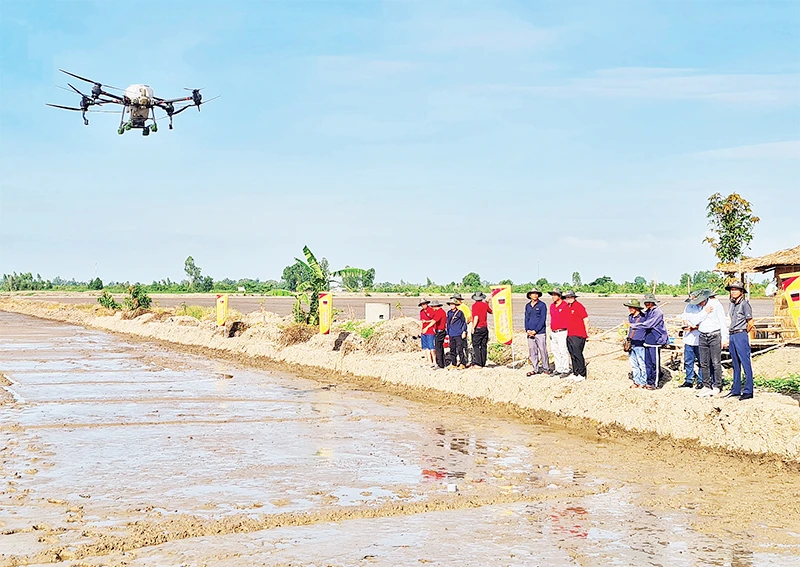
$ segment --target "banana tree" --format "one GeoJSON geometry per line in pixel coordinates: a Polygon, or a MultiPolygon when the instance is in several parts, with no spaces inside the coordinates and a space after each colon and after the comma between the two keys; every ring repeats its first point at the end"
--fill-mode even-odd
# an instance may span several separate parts
{"type": "Polygon", "coordinates": [[[328,270],[326,265],[318,261],[307,245],[303,249],[305,261],[296,258],[297,262],[302,265],[308,275],[308,279],[298,285],[295,295],[296,302],[293,310],[296,320],[315,325],[319,323],[319,292],[328,291],[334,278],[350,277],[363,278],[366,274],[369,278],[369,271],[358,268],[346,268],[332,272],[328,270]],[[304,305],[308,305],[308,315],[305,314],[304,305]]]}

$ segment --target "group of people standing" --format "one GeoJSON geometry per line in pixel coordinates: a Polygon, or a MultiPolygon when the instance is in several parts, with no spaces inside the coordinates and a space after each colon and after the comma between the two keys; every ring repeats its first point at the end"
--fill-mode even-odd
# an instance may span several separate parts
{"type": "MultiPolygon", "coordinates": [[[[527,375],[531,376],[542,373],[550,374],[580,382],[586,379],[586,364],[583,352],[588,335],[589,325],[588,313],[574,292],[555,289],[549,292],[553,300],[549,307],[541,300],[543,293],[536,288],[527,292],[528,302],[525,309],[525,329],[527,336],[530,360],[533,368],[527,375]],[[550,331],[555,367],[551,370],[547,346],[547,328],[548,310],[550,318],[550,331]]],[[[445,347],[448,341],[452,367],[463,369],[473,366],[483,367],[487,364],[488,333],[488,315],[493,312],[483,292],[476,292],[472,296],[473,306],[466,305],[461,294],[454,294],[447,303],[448,311],[444,311],[442,302],[423,299],[419,303],[422,326],[421,338],[422,346],[433,368],[446,368],[445,347]],[[468,355],[468,338],[471,334],[472,344],[472,361],[468,355]]]]}
{"type": "MultiPolygon", "coordinates": [[[[729,348],[733,369],[733,381],[730,392],[724,397],[736,397],[742,400],[753,399],[753,377],[749,333],[754,327],[751,305],[745,296],[745,288],[743,282],[737,281],[725,286],[730,295],[730,304],[728,316],[713,290],[706,289],[692,292],[686,300],[687,304],[681,317],[683,334],[685,379],[680,388],[697,388],[697,397],[708,397],[720,395],[722,388],[722,376],[721,353],[724,348],[729,348]],[[742,385],[742,373],[745,379],[742,385]]],[[[623,304],[629,308],[629,327],[628,338],[630,342],[629,357],[633,380],[632,388],[657,389],[660,377],[660,349],[670,342],[663,314],[654,295],[645,295],[643,307],[636,299],[623,304]]]]}
{"type": "MultiPolygon", "coordinates": [[[[698,397],[718,396],[721,392],[723,372],[721,362],[722,349],[729,348],[733,366],[733,384],[727,396],[745,400],[753,398],[753,379],[749,333],[753,328],[753,314],[742,282],[735,281],[724,288],[730,293],[730,306],[728,315],[713,291],[706,289],[690,293],[682,318],[685,378],[680,388],[696,387],[698,397]]],[[[579,382],[586,379],[587,373],[583,351],[588,338],[589,322],[588,313],[573,291],[551,290],[552,301],[548,307],[541,299],[544,294],[536,288],[527,292],[524,323],[532,369],[526,375],[547,374],[579,382]],[[554,363],[551,369],[548,351],[548,327],[554,363]]],[[[448,310],[444,311],[442,302],[423,299],[419,303],[422,326],[421,341],[432,368],[445,368],[449,363],[454,368],[485,367],[487,362],[488,332],[488,315],[493,312],[484,292],[475,292],[471,307],[465,304],[461,294],[454,294],[447,303],[448,310]],[[472,343],[472,358],[467,344],[469,336],[472,343]],[[445,351],[449,347],[449,361],[445,351]]],[[[661,349],[670,343],[664,314],[655,295],[647,293],[642,302],[634,298],[623,305],[629,308],[627,346],[633,382],[631,388],[658,389],[661,377],[661,349]]]]}
{"type": "Polygon", "coordinates": [[[491,307],[486,301],[486,295],[482,292],[476,292],[472,297],[473,303],[471,307],[465,304],[462,294],[454,294],[447,303],[448,311],[444,311],[442,302],[437,300],[431,301],[423,298],[419,303],[422,326],[421,335],[422,348],[426,353],[433,368],[445,368],[447,364],[445,348],[449,347],[450,363],[453,368],[465,369],[472,365],[484,367],[487,361],[489,332],[488,331],[488,314],[492,313],[491,307]],[[472,342],[472,360],[470,361],[468,345],[468,338],[471,334],[472,342]]]}

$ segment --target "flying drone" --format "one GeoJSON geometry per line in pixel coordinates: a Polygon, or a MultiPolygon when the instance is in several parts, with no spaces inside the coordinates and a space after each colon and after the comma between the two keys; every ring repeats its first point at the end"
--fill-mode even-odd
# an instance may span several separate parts
{"type": "MultiPolygon", "coordinates": [[[[114,113],[115,111],[94,109],[106,105],[122,105],[122,110],[118,134],[123,134],[132,129],[141,129],[144,136],[158,131],[157,120],[162,119],[155,116],[155,109],[158,108],[164,111],[169,119],[169,130],[173,129],[173,117],[189,108],[196,107],[199,112],[204,101],[199,89],[184,89],[191,92],[191,96],[168,99],[155,97],[151,86],[139,84],[130,85],[127,89],[121,89],[85,78],[59,68],[59,71],[85,82],[92,84],[91,95],[86,95],[70,83],[67,83],[71,90],[82,97],[78,108],[46,103],[51,107],[80,112],[85,126],[89,124],[86,112],[105,112],[114,113]],[[104,89],[122,92],[121,95],[111,93],[104,89]],[[126,122],[126,112],[129,118],[126,122]],[[153,124],[147,124],[151,119],[153,124]]],[[[209,102],[219,97],[217,96],[204,102],[209,102]]]]}

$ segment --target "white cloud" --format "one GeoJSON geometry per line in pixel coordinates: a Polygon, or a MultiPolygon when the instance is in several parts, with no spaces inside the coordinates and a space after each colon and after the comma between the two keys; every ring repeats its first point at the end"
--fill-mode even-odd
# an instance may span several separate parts
{"type": "Polygon", "coordinates": [[[572,78],[556,85],[492,85],[491,90],[560,96],[594,95],[600,97],[693,100],[730,103],[795,104],[799,101],[800,85],[800,74],[704,74],[696,70],[677,68],[649,68],[632,67],[598,70],[585,77],[572,78]]]}
{"type": "Polygon", "coordinates": [[[800,140],[791,141],[757,144],[703,151],[690,154],[691,157],[720,159],[781,159],[800,160],[800,140]]]}
{"type": "Polygon", "coordinates": [[[562,246],[585,250],[599,250],[608,248],[608,242],[603,239],[586,239],[570,236],[561,238],[560,242],[562,246]]]}

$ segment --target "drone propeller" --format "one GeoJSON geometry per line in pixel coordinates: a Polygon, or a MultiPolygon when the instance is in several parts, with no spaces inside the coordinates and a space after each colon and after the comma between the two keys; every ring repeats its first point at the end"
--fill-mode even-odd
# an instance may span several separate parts
{"type": "Polygon", "coordinates": [[[102,93],[103,87],[110,89],[120,91],[124,91],[122,89],[108,85],[104,85],[100,83],[81,76],[75,74],[62,69],[58,70],[77,79],[84,81],[93,85],[92,90],[92,96],[95,98],[99,97],[102,93]]]}

